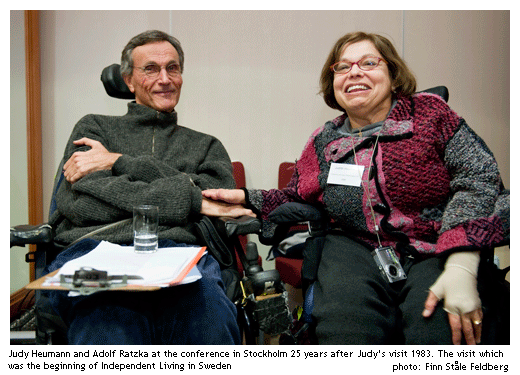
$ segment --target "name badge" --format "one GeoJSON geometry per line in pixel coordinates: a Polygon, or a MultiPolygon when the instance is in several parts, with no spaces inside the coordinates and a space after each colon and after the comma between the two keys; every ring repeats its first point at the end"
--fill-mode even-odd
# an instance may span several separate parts
{"type": "Polygon", "coordinates": [[[328,184],[350,186],[361,186],[361,182],[364,170],[365,167],[351,164],[331,163],[331,167],[329,173],[327,181],[328,184]]]}

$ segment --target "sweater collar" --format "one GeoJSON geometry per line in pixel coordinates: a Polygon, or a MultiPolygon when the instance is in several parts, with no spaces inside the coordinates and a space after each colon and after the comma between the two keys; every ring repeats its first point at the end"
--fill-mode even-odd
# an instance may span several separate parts
{"type": "Polygon", "coordinates": [[[144,124],[149,124],[153,122],[154,125],[177,125],[177,111],[168,112],[161,112],[149,107],[139,104],[134,101],[128,103],[128,111],[126,115],[129,116],[136,117],[137,122],[144,124]]]}
{"type": "MultiPolygon", "coordinates": [[[[377,130],[381,131],[381,136],[384,140],[387,137],[394,138],[392,137],[409,136],[413,131],[413,116],[411,108],[411,99],[403,96],[398,96],[392,105],[392,107],[386,119],[379,124],[378,125],[377,130]]],[[[343,113],[342,115],[332,120],[332,126],[334,130],[341,132],[341,129],[348,120],[346,113],[343,113]]],[[[363,129],[369,130],[376,124],[371,124],[361,129],[364,134],[363,129]]],[[[372,132],[365,132],[364,137],[374,136],[372,132]]],[[[343,130],[343,135],[350,135],[350,133],[345,133],[343,130]]],[[[359,131],[354,133],[358,135],[359,131]]]]}

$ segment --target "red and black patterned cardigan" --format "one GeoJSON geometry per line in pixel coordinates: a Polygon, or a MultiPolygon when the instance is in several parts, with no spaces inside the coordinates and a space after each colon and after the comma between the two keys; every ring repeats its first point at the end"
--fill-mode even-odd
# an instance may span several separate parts
{"type": "Polygon", "coordinates": [[[499,246],[509,242],[509,191],[504,189],[497,164],[491,152],[482,140],[441,98],[433,94],[419,93],[409,97],[400,97],[383,124],[374,154],[374,146],[378,132],[367,137],[347,135],[338,131],[345,121],[346,113],[328,122],[312,134],[296,164],[295,172],[287,188],[283,190],[248,190],[248,203],[262,214],[264,236],[269,237],[275,227],[266,216],[280,204],[291,201],[302,201],[321,207],[342,230],[375,247],[379,245],[375,235],[375,226],[370,207],[372,205],[382,245],[411,249],[412,253],[428,256],[446,252],[499,246]],[[368,188],[326,184],[331,162],[354,164],[354,150],[359,165],[365,165],[363,180],[368,181],[368,188]],[[371,174],[368,167],[373,156],[371,174]]]}

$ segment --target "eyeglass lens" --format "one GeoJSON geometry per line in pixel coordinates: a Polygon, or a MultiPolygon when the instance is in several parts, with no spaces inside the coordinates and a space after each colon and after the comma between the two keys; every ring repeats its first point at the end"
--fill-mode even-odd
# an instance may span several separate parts
{"type": "Polygon", "coordinates": [[[351,70],[354,65],[358,65],[359,68],[366,71],[371,70],[377,67],[382,59],[377,57],[372,56],[368,56],[356,62],[342,61],[338,62],[332,66],[332,70],[337,73],[347,73],[351,70]]]}
{"type": "MultiPolygon", "coordinates": [[[[140,68],[147,76],[152,77],[157,77],[160,73],[162,68],[160,66],[153,64],[143,67],[145,68],[140,68]]],[[[176,76],[176,75],[180,74],[180,67],[178,64],[174,63],[167,66],[165,68],[166,71],[169,76],[176,76]]]]}

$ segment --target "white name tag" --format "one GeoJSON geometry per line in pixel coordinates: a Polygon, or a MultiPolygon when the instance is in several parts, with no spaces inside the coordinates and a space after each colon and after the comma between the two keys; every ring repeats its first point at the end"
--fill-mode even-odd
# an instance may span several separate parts
{"type": "Polygon", "coordinates": [[[361,182],[364,170],[365,167],[351,164],[347,164],[331,163],[331,167],[329,173],[327,181],[328,184],[340,185],[351,186],[361,186],[361,182]]]}

